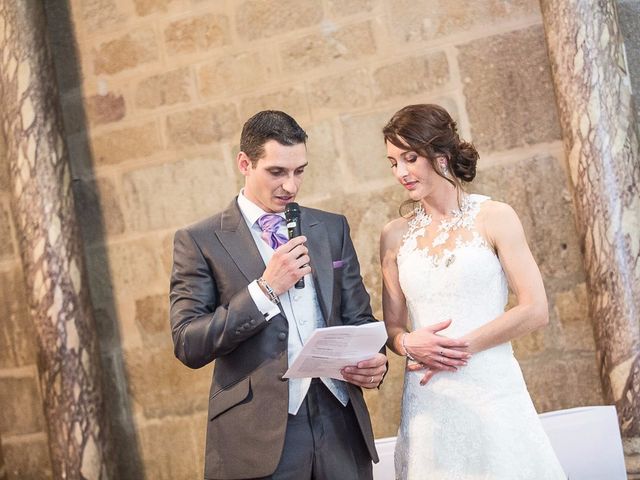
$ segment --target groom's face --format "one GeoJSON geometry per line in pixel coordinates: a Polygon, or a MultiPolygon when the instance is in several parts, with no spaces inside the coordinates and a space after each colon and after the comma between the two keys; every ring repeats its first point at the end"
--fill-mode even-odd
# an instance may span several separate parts
{"type": "Polygon", "coordinates": [[[283,145],[274,140],[270,140],[264,144],[264,155],[254,162],[242,151],[238,156],[238,167],[245,178],[244,194],[250,200],[268,213],[278,213],[284,211],[286,204],[294,201],[302,183],[304,170],[307,165],[306,154],[306,147],[304,143],[289,146],[283,145]]]}

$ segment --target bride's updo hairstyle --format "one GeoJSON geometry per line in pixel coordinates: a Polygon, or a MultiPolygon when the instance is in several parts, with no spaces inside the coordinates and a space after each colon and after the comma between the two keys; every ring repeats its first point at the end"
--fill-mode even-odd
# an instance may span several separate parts
{"type": "Polygon", "coordinates": [[[471,182],[476,174],[476,164],[479,157],[478,153],[472,144],[461,140],[458,134],[456,123],[445,109],[435,104],[420,104],[407,106],[396,112],[383,129],[384,140],[399,148],[413,151],[428,160],[437,174],[458,188],[462,187],[463,182],[471,182]],[[454,174],[446,175],[436,158],[441,156],[446,158],[449,171],[454,174]]]}

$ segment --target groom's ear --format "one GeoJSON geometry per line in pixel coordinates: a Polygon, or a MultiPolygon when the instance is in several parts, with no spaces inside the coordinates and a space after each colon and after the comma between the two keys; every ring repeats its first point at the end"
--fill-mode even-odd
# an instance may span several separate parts
{"type": "Polygon", "coordinates": [[[240,151],[237,157],[237,164],[238,168],[242,175],[247,176],[252,168],[253,170],[253,164],[250,158],[246,154],[244,151],[240,151]]]}

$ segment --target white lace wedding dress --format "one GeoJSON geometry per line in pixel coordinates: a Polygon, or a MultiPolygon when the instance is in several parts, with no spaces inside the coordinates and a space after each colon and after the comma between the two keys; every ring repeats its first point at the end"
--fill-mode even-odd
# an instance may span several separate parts
{"type": "MultiPolygon", "coordinates": [[[[396,477],[403,480],[445,479],[450,480],[546,480],[567,479],[542,428],[524,382],[520,367],[513,355],[511,343],[505,344],[474,354],[467,365],[454,372],[439,372],[424,387],[419,384],[424,372],[407,372],[405,376],[401,418],[395,454],[396,477]]],[[[399,280],[407,302],[409,316],[413,330],[452,318],[452,324],[439,334],[456,338],[494,319],[502,313],[507,302],[508,285],[500,263],[494,252],[475,229],[475,218],[482,202],[489,197],[470,195],[464,198],[462,207],[450,220],[441,223],[432,242],[423,235],[431,220],[420,206],[411,221],[398,255],[399,280]]]]}

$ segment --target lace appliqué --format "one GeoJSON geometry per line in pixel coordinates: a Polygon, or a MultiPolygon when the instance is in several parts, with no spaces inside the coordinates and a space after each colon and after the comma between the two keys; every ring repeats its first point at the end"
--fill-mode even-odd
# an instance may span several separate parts
{"type": "Polygon", "coordinates": [[[419,203],[414,212],[414,217],[409,222],[408,230],[403,237],[403,242],[398,253],[398,259],[412,252],[416,251],[434,267],[444,266],[449,267],[456,259],[455,250],[464,247],[489,247],[483,237],[474,229],[476,217],[482,202],[488,199],[488,197],[477,195],[465,195],[462,199],[460,208],[452,211],[449,217],[443,218],[438,226],[436,234],[430,246],[419,246],[419,239],[425,236],[428,226],[432,224],[432,218],[419,203]]]}

